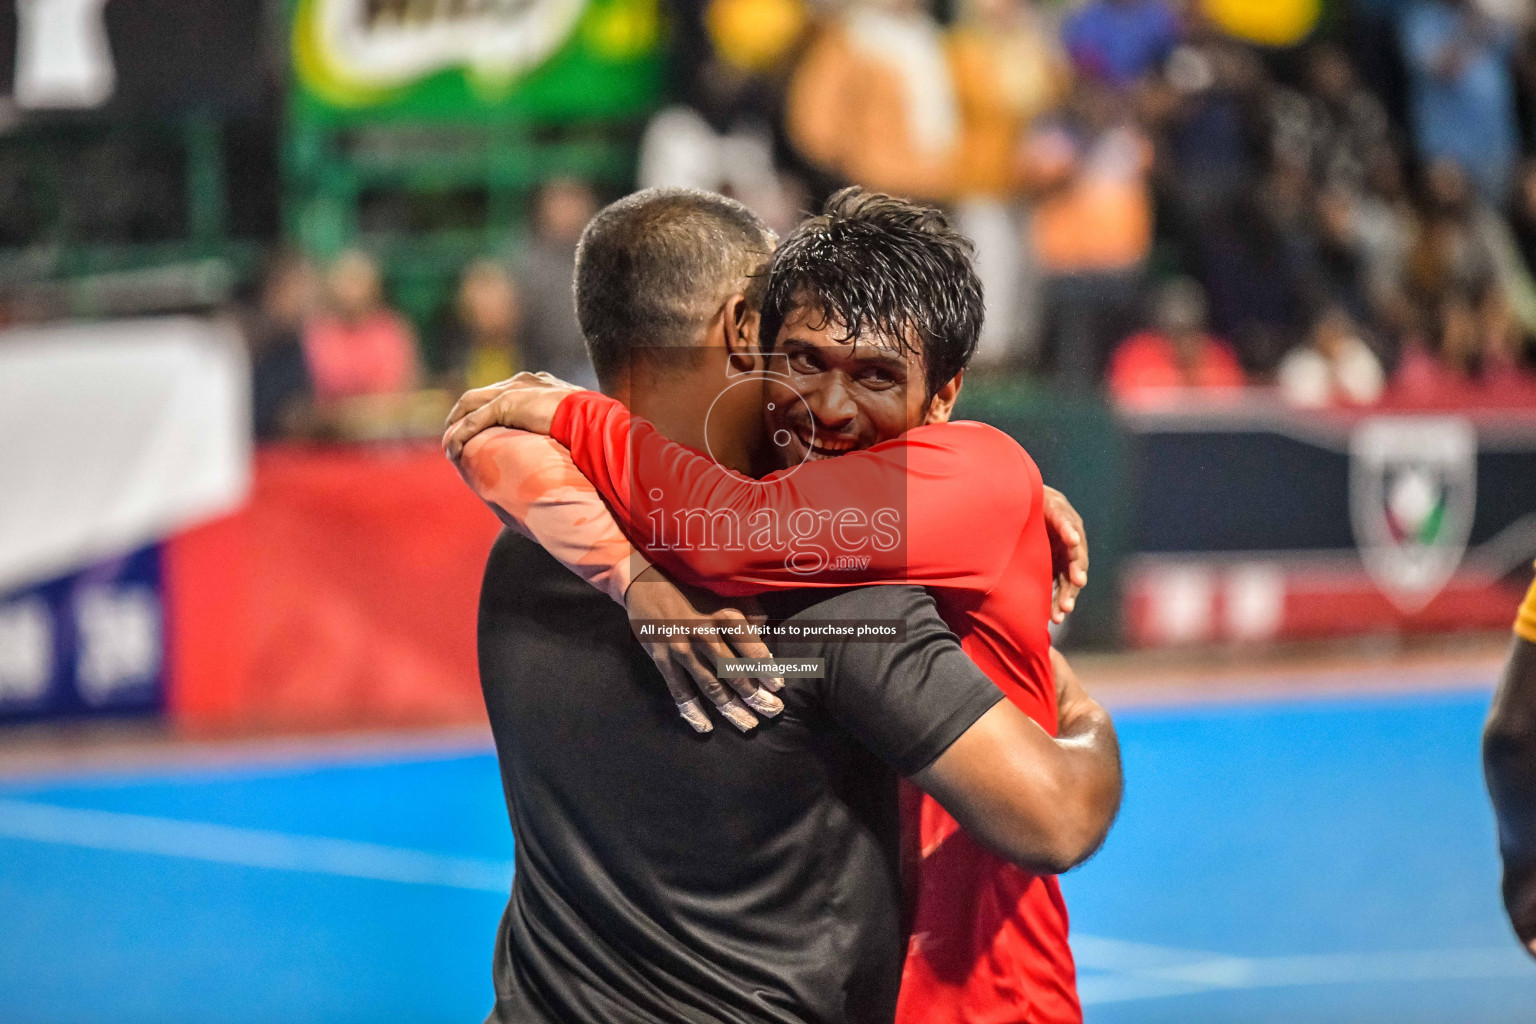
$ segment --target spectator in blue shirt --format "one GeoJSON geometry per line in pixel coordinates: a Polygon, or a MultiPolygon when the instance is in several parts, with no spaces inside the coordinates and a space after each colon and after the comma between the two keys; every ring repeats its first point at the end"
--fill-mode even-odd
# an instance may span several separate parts
{"type": "Polygon", "coordinates": [[[1444,158],[1462,166],[1486,200],[1498,207],[1505,207],[1518,155],[1518,142],[1513,79],[1510,60],[1515,39],[1513,29],[1482,14],[1470,0],[1422,0],[1405,9],[1398,24],[1410,82],[1410,127],[1419,156],[1426,164],[1444,158]]]}
{"type": "Polygon", "coordinates": [[[1077,71],[1118,88],[1123,88],[1158,70],[1181,38],[1179,21],[1171,6],[1163,0],[1093,0],[1066,21],[1063,30],[1063,40],[1077,71]]]}

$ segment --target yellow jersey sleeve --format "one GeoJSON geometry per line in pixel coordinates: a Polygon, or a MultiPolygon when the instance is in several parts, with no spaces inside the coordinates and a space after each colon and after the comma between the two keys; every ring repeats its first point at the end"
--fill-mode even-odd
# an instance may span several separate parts
{"type": "Polygon", "coordinates": [[[1514,628],[1516,635],[1529,642],[1536,643],[1536,580],[1533,580],[1517,616],[1514,628]]]}

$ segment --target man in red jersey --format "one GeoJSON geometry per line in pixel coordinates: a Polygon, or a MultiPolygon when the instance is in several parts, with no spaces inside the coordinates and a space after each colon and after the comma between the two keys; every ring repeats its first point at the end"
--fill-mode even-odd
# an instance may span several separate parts
{"type": "MultiPolygon", "coordinates": [[[[1050,732],[1058,719],[1049,656],[1052,569],[1042,516],[1043,488],[1033,460],[1006,435],[977,423],[947,423],[980,325],[980,297],[966,244],[934,210],[849,189],[789,237],[772,260],[760,334],[781,368],[769,375],[767,431],[790,468],[757,480],[730,472],[706,456],[668,441],[612,399],[532,380],[462,404],[448,439],[451,452],[485,427],[498,424],[546,433],[562,443],[644,553],[677,575],[725,593],[901,581],[927,585],[963,648],[1012,701],[1050,732]]],[[[1030,874],[1003,862],[965,834],[935,802],[914,795],[921,853],[912,936],[897,1019],[904,1022],[1070,1022],[1080,1020],[1064,905],[1054,878],[1030,874]]]]}

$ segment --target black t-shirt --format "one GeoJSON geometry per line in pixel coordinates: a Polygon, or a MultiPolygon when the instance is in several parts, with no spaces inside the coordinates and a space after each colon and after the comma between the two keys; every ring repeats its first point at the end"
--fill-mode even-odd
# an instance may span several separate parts
{"type": "Polygon", "coordinates": [[[662,678],[632,635],[622,609],[571,574],[532,542],[505,530],[492,551],[482,591],[479,630],[480,669],[516,842],[516,874],[493,959],[497,1004],[489,1020],[519,1024],[616,1024],[672,1022],[888,1022],[893,1016],[903,954],[897,832],[897,777],[925,767],[1000,699],[1000,693],[964,655],[921,587],[893,586],[783,595],[768,602],[773,616],[794,619],[905,619],[904,642],[778,644],[781,657],[825,657],[826,678],[791,680],[781,695],[786,711],[745,736],[718,719],[714,733],[695,736],[679,718],[662,678]]]}

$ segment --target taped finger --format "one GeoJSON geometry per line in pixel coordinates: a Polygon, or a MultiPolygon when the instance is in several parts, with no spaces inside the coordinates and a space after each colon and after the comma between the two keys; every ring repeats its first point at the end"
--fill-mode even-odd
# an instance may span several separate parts
{"type": "Polygon", "coordinates": [[[775,717],[784,711],[784,705],[781,700],[768,690],[754,684],[752,692],[745,695],[742,699],[747,706],[766,717],[775,717]]]}
{"type": "Polygon", "coordinates": [[[697,698],[691,698],[676,705],[680,716],[698,733],[710,733],[713,728],[704,709],[702,702],[697,698]]]}
{"type": "Polygon", "coordinates": [[[748,732],[759,724],[757,719],[740,700],[733,698],[717,708],[723,716],[742,732],[748,732]]]}
{"type": "Polygon", "coordinates": [[[757,726],[758,720],[741,700],[733,695],[719,680],[712,668],[706,665],[690,648],[681,659],[700,690],[715,704],[716,710],[741,731],[745,732],[757,726]]]}
{"type": "Polygon", "coordinates": [[[722,661],[738,657],[728,644],[720,640],[702,641],[716,667],[714,671],[710,672],[711,677],[730,687],[738,695],[744,698],[759,688],[750,677],[730,676],[719,676],[718,667],[722,661]]]}
{"type": "Polygon", "coordinates": [[[697,733],[713,732],[713,727],[705,711],[703,704],[694,693],[681,673],[671,661],[669,651],[664,648],[659,651],[654,650],[650,652],[668,687],[669,691],[681,717],[697,733]]]}

